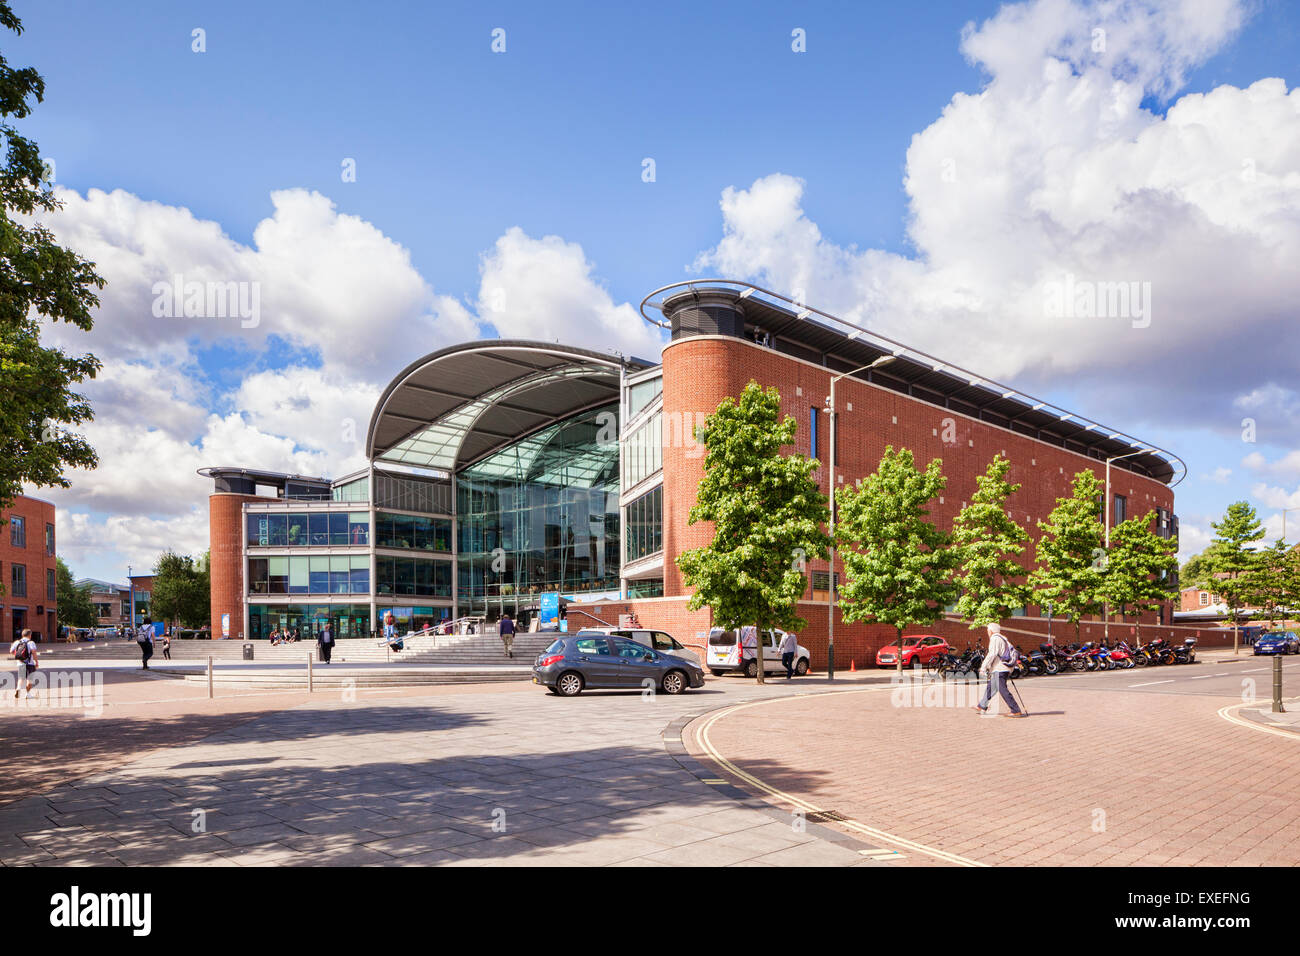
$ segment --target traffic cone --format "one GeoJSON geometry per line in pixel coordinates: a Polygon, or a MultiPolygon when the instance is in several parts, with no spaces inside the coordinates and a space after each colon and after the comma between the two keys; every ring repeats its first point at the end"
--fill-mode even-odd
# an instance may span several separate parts
{"type": "Polygon", "coordinates": [[[851,663],[850,672],[856,672],[856,663],[855,659],[851,659],[851,663]]]}

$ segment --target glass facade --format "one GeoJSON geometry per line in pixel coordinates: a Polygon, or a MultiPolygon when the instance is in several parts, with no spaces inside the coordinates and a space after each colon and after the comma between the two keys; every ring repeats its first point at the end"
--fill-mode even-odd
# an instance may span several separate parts
{"type": "Polygon", "coordinates": [[[634,580],[628,581],[627,595],[628,599],[658,597],[664,596],[664,586],[662,578],[634,580]]]}
{"type": "Polygon", "coordinates": [[[319,556],[284,556],[250,557],[247,562],[246,590],[251,594],[368,594],[370,590],[370,560],[368,555],[323,555],[319,556]]]}
{"type": "Polygon", "coordinates": [[[662,412],[655,412],[646,421],[627,437],[625,444],[625,463],[626,484],[629,488],[662,469],[662,412]]]}
{"type": "Polygon", "coordinates": [[[369,479],[367,475],[354,480],[332,487],[332,501],[363,502],[369,500],[369,479]]]}
{"type": "Polygon", "coordinates": [[[376,512],[375,543],[377,547],[423,550],[451,553],[451,520],[446,519],[376,512]]]}
{"type": "Polygon", "coordinates": [[[658,486],[627,505],[624,536],[626,543],[625,561],[629,563],[662,550],[662,486],[658,486]]]}
{"type": "Polygon", "coordinates": [[[367,512],[320,511],[301,513],[250,512],[246,515],[248,547],[306,547],[333,546],[363,546],[369,544],[369,516],[367,512]]]}
{"type": "Polygon", "coordinates": [[[376,595],[407,595],[452,598],[452,582],[451,563],[445,560],[382,556],[376,556],[376,595]]]}
{"type": "Polygon", "coordinates": [[[661,374],[646,380],[629,386],[627,390],[627,409],[626,413],[629,419],[634,419],[637,414],[657,398],[662,392],[662,386],[663,380],[661,374]]]}
{"type": "Polygon", "coordinates": [[[246,637],[254,639],[267,639],[271,631],[277,629],[298,629],[300,640],[313,641],[324,623],[328,621],[334,636],[338,639],[371,637],[370,609],[368,604],[311,604],[283,605],[249,604],[249,632],[246,637]]]}
{"type": "Polygon", "coordinates": [[[448,481],[426,481],[409,478],[403,478],[377,473],[375,477],[376,487],[375,503],[377,507],[433,514],[451,515],[451,487],[448,481]]]}
{"type": "Polygon", "coordinates": [[[618,403],[612,403],[553,424],[463,470],[457,477],[457,506],[459,565],[458,595],[461,613],[483,613],[500,598],[530,604],[522,598],[553,590],[568,594],[619,588],[619,450],[616,431],[618,403]]]}
{"type": "Polygon", "coordinates": [[[409,631],[418,631],[426,627],[432,627],[451,618],[451,608],[447,607],[418,606],[410,607],[390,607],[378,606],[377,611],[379,620],[383,621],[387,613],[392,613],[398,633],[404,634],[409,631]]]}

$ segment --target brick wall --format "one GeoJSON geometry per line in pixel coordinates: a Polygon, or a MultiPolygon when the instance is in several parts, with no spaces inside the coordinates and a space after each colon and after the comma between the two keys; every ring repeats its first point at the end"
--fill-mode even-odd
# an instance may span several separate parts
{"type": "MultiPolygon", "coordinates": [[[[1007,501],[1010,515],[1037,539],[1037,520],[1046,518],[1059,498],[1070,494],[1073,474],[1089,468],[1104,482],[1104,463],[867,383],[845,378],[837,384],[838,431],[837,487],[843,489],[876,469],[887,445],[910,448],[921,468],[932,458],[941,458],[948,484],[931,517],[946,529],[977,487],[975,479],[1000,452],[1012,462],[1007,479],[1023,487],[1007,501]]],[[[829,463],[830,428],[824,405],[833,371],[737,338],[698,336],[673,341],[664,351],[664,490],[665,595],[676,599],[688,594],[671,556],[709,543],[713,529],[703,524],[689,526],[687,520],[703,470],[703,449],[689,437],[692,426],[713,411],[724,397],[738,395],[750,380],[780,389],[783,413],[797,421],[796,452],[810,453],[811,408],[818,408],[818,460],[829,463]]],[[[1174,511],[1172,489],[1114,465],[1111,471],[1111,495],[1125,495],[1129,517],[1162,507],[1174,511]]],[[[875,650],[894,639],[894,631],[874,625],[843,624],[837,610],[835,632],[837,667],[874,658],[875,650]]],[[[814,652],[814,666],[824,666],[827,643],[826,604],[808,601],[800,612],[810,623],[801,633],[801,642],[814,652]]],[[[822,492],[829,492],[829,468],[820,471],[822,492]]],[[[1034,559],[1032,541],[1023,559],[1032,568],[1034,559]]],[[[810,570],[827,570],[825,560],[810,563],[810,570]]],[[[959,623],[954,634],[969,633],[959,623]]],[[[836,570],[843,577],[843,566],[837,559],[836,570]]],[[[944,634],[941,624],[931,631],[944,634]]]]}
{"type": "Polygon", "coordinates": [[[3,514],[6,523],[0,526],[0,579],[5,587],[0,599],[0,631],[6,646],[16,638],[23,628],[30,628],[41,641],[53,641],[57,633],[57,596],[50,601],[47,591],[47,572],[57,570],[57,555],[46,553],[46,526],[56,524],[56,509],[52,503],[28,496],[18,496],[3,514]],[[14,594],[13,578],[15,564],[25,568],[26,597],[14,594]],[[25,546],[13,546],[13,527],[9,520],[15,516],[24,520],[25,546]]]}
{"type": "Polygon", "coordinates": [[[230,639],[238,639],[243,631],[243,616],[244,594],[242,545],[243,539],[243,518],[242,507],[245,502],[267,501],[265,497],[225,493],[210,494],[210,561],[211,633],[214,640],[222,637],[221,622],[222,614],[230,613],[230,639]]]}

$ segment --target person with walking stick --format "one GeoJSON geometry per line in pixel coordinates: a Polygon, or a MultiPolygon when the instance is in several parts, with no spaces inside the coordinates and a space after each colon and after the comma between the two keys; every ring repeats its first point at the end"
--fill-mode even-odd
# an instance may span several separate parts
{"type": "Polygon", "coordinates": [[[989,641],[988,648],[981,667],[981,674],[988,680],[978,704],[974,708],[982,714],[986,712],[990,701],[996,690],[1007,704],[1011,712],[1003,716],[1019,718],[1026,717],[1007,687],[1007,679],[1019,653],[1002,634],[1000,624],[991,622],[987,627],[989,641]]]}

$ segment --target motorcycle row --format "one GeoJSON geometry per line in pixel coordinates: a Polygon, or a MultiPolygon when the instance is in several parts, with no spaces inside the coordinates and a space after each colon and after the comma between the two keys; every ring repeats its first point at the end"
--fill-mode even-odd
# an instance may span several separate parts
{"type": "MultiPolygon", "coordinates": [[[[1134,646],[1123,640],[1109,646],[1103,642],[1058,645],[1042,643],[1038,649],[1028,654],[1018,647],[1021,655],[1009,674],[1013,679],[1025,676],[1052,675],[1065,671],[1078,672],[1123,669],[1152,665],[1181,664],[1195,662],[1195,638],[1188,638],[1181,645],[1173,644],[1162,638],[1156,638],[1148,643],[1134,646]]],[[[930,667],[938,677],[978,675],[985,653],[984,647],[967,648],[964,653],[939,655],[930,662],[930,667]]]]}

